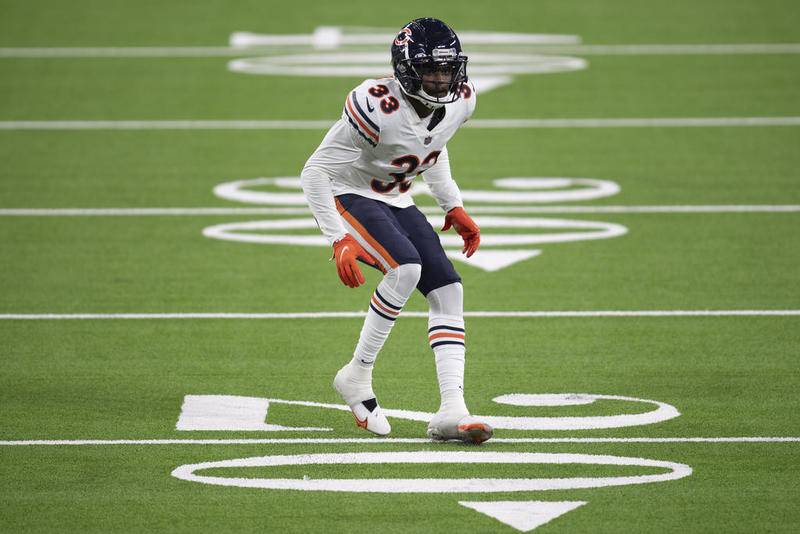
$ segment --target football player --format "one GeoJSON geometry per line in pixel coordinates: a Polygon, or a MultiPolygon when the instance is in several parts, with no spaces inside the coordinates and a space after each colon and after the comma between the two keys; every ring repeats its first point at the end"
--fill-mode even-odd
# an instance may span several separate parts
{"type": "Polygon", "coordinates": [[[357,425],[380,436],[390,433],[390,424],[381,411],[372,388],[372,372],[375,360],[403,307],[416,287],[429,301],[429,342],[435,356],[441,403],[426,432],[434,440],[458,439],[478,444],[492,437],[492,427],[470,415],[463,397],[465,333],[462,282],[442,248],[438,235],[415,205],[409,192],[414,178],[420,173],[445,215],[444,231],[454,228],[464,240],[463,252],[468,258],[479,248],[480,230],[464,209],[458,186],[451,176],[446,143],[475,110],[476,93],[466,74],[467,61],[455,32],[441,20],[421,17],[403,27],[390,47],[394,77],[366,80],[347,94],[341,119],[335,123],[305,165],[300,178],[305,196],[320,228],[333,247],[333,255],[341,282],[349,287],[357,287],[365,282],[357,260],[381,270],[385,274],[370,298],[370,304],[352,360],[337,372],[333,385],[353,411],[357,425]]]}

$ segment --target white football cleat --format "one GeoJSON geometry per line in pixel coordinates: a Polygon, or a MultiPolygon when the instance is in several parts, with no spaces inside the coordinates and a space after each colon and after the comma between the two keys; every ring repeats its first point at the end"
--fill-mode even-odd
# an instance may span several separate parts
{"type": "Polygon", "coordinates": [[[378,435],[388,435],[391,431],[391,426],[377,403],[370,381],[358,381],[353,374],[349,364],[338,371],[333,383],[334,387],[351,409],[357,426],[378,435]]]}
{"type": "Polygon", "coordinates": [[[459,440],[467,443],[476,445],[484,442],[491,438],[493,434],[493,428],[488,424],[475,417],[468,414],[458,413],[446,413],[438,412],[431,420],[427,429],[427,436],[436,441],[459,440]]]}
{"type": "Polygon", "coordinates": [[[374,398],[368,400],[351,406],[351,410],[354,416],[357,426],[378,435],[383,436],[388,435],[391,431],[391,427],[387,419],[383,414],[380,408],[374,398]],[[367,406],[370,400],[374,403],[374,408],[371,412],[367,406]]]}

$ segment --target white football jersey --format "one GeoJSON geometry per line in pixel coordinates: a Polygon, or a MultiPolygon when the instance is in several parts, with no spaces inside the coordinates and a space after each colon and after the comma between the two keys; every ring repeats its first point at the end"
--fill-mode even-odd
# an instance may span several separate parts
{"type": "MultiPolygon", "coordinates": [[[[476,96],[474,88],[469,82],[465,87],[460,98],[442,108],[444,116],[431,130],[427,129],[433,118],[442,111],[421,119],[403,94],[398,81],[393,78],[365,80],[347,95],[340,124],[336,124],[316,152],[332,152],[326,149],[341,146],[341,129],[346,129],[361,149],[359,157],[347,165],[337,169],[331,176],[334,195],[353,193],[377,199],[399,207],[413,205],[410,195],[406,194],[414,177],[434,166],[447,142],[470,116],[475,108],[476,96]]],[[[316,158],[312,155],[310,163],[316,158]]]]}
{"type": "Polygon", "coordinates": [[[421,119],[403,93],[398,81],[393,78],[366,79],[347,95],[341,119],[330,129],[320,145],[306,163],[301,177],[309,204],[326,236],[332,241],[344,232],[332,219],[336,213],[332,207],[333,202],[322,198],[327,187],[318,187],[323,174],[330,180],[330,190],[334,196],[351,193],[379,200],[396,207],[404,208],[415,204],[408,192],[415,177],[422,173],[437,203],[446,211],[462,204],[459,191],[451,176],[446,144],[462,124],[470,118],[476,106],[476,92],[471,82],[464,85],[459,99],[446,105],[421,119]]]}

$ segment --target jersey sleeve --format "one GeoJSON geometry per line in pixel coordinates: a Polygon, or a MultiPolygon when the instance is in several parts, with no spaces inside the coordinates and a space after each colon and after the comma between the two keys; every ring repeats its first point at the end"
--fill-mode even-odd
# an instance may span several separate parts
{"type": "Polygon", "coordinates": [[[310,157],[306,163],[301,173],[301,183],[308,205],[323,234],[331,244],[345,235],[346,231],[336,208],[333,193],[332,182],[345,168],[353,163],[360,156],[361,150],[359,143],[360,139],[343,120],[338,120],[328,132],[320,145],[310,157]]]}
{"type": "Polygon", "coordinates": [[[380,126],[381,114],[377,112],[376,95],[371,95],[369,91],[375,89],[380,93],[380,86],[373,80],[367,80],[347,94],[343,109],[342,120],[350,126],[361,141],[372,147],[376,147],[380,141],[380,126]]]}
{"type": "Polygon", "coordinates": [[[438,205],[446,212],[450,211],[454,208],[463,206],[460,191],[456,183],[452,178],[447,147],[445,146],[442,150],[437,159],[437,163],[432,167],[423,173],[423,177],[438,205]]]}

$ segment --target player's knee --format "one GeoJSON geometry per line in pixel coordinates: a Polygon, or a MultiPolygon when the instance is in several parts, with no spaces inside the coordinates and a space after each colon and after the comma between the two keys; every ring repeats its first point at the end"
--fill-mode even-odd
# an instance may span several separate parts
{"type": "Polygon", "coordinates": [[[414,263],[408,263],[397,266],[399,281],[399,285],[403,288],[403,292],[410,295],[416,287],[420,279],[422,268],[420,264],[414,263]]]}
{"type": "Polygon", "coordinates": [[[414,263],[406,263],[388,271],[385,276],[384,280],[394,292],[407,298],[413,292],[419,281],[421,274],[421,265],[414,263]]]}
{"type": "Polygon", "coordinates": [[[429,303],[430,310],[433,315],[460,316],[463,314],[463,285],[459,282],[454,282],[430,291],[426,296],[429,303]]]}

